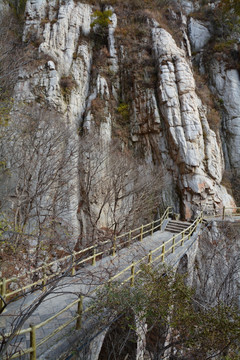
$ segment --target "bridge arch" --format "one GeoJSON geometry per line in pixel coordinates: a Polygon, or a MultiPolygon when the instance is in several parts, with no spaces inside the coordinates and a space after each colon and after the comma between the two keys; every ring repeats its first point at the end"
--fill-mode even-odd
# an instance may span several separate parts
{"type": "Polygon", "coordinates": [[[183,275],[188,274],[188,270],[189,264],[188,255],[186,254],[184,254],[181,258],[179,262],[177,267],[176,272],[183,275]]]}
{"type": "Polygon", "coordinates": [[[109,326],[91,342],[90,348],[88,348],[87,353],[82,355],[79,359],[90,360],[126,360],[124,359],[133,360],[143,360],[143,356],[146,344],[145,338],[146,334],[146,326],[145,322],[139,319],[140,318],[131,311],[121,316],[121,315],[109,326]]]}
{"type": "Polygon", "coordinates": [[[123,360],[125,359],[134,360],[137,358],[137,340],[138,336],[135,330],[136,328],[136,321],[135,317],[133,313],[127,313],[119,317],[116,321],[111,324],[102,341],[101,349],[97,360],[116,360],[114,359],[123,360]]]}

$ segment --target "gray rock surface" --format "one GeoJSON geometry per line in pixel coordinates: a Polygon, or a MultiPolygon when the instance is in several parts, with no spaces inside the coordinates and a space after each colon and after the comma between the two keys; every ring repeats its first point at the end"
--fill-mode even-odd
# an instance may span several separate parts
{"type": "Polygon", "coordinates": [[[187,15],[194,11],[195,7],[193,1],[185,0],[181,0],[180,2],[183,10],[187,15]]]}
{"type": "MultiPolygon", "coordinates": [[[[23,41],[35,41],[39,59],[35,67],[21,69],[14,91],[15,109],[23,102],[39,109],[44,107],[53,110],[63,118],[76,143],[82,143],[78,133],[80,127],[86,133],[97,134],[97,140],[101,145],[106,159],[105,166],[111,159],[111,151],[107,148],[114,137],[118,136],[124,149],[129,145],[138,158],[142,157],[150,170],[155,164],[162,166],[169,175],[169,188],[164,189],[163,196],[167,203],[172,202],[179,211],[180,201],[175,192],[178,188],[184,215],[189,219],[199,210],[210,204],[216,209],[234,205],[234,201],[221,184],[223,171],[225,166],[221,146],[217,136],[210,128],[208,122],[208,110],[197,95],[193,71],[189,57],[191,53],[186,32],[186,22],[183,23],[183,41],[185,45],[180,48],[169,33],[160,27],[156,21],[149,20],[141,26],[146,28],[136,57],[147,64],[151,61],[157,64],[158,78],[151,78],[144,67],[144,71],[132,69],[126,62],[137,52],[119,41],[119,34],[115,37],[118,26],[118,20],[113,8],[109,26],[105,44],[97,52],[92,43],[97,39],[92,39],[91,28],[92,6],[71,0],[63,2],[40,0],[27,0],[23,41]],[[119,115],[117,110],[120,102],[125,103],[129,106],[129,119],[119,125],[119,115]],[[149,51],[143,50],[149,43],[154,49],[154,54],[149,55],[149,51]]],[[[217,69],[213,78],[214,85],[223,100],[226,111],[225,128],[229,137],[228,146],[230,162],[234,168],[239,167],[240,147],[240,134],[238,130],[240,86],[236,70],[224,70],[222,65],[216,65],[217,69]]],[[[100,208],[105,195],[101,185],[91,193],[90,207],[84,214],[79,183],[84,179],[84,174],[76,170],[75,175],[70,182],[71,196],[64,200],[66,221],[75,229],[74,238],[78,237],[81,225],[87,233],[87,211],[95,212],[100,208]]],[[[209,41],[210,32],[205,25],[191,19],[189,27],[191,44],[197,52],[209,41]]],[[[99,227],[107,227],[108,209],[104,209],[100,218],[99,227]]],[[[72,166],[77,168],[80,158],[87,156],[79,151],[78,156],[72,159],[72,166]]],[[[193,10],[192,2],[186,1],[181,3],[187,13],[193,10]]],[[[125,207],[131,206],[132,200],[125,207]]],[[[174,13],[176,20],[178,15],[174,13]]]]}
{"type": "Polygon", "coordinates": [[[194,269],[193,283],[197,291],[197,295],[200,299],[205,301],[206,306],[212,306],[221,302],[225,304],[232,304],[233,301],[239,301],[239,287],[240,279],[239,256],[239,249],[240,245],[239,240],[239,227],[236,222],[235,225],[231,222],[219,222],[211,221],[200,236],[199,242],[199,246],[194,269]]]}
{"type": "Polygon", "coordinates": [[[240,172],[240,100],[240,83],[239,74],[237,70],[233,69],[228,69],[227,63],[214,61],[211,67],[212,80],[213,90],[216,92],[224,112],[223,121],[223,135],[225,139],[226,145],[228,152],[229,163],[228,165],[239,174],[240,172]]]}
{"type": "Polygon", "coordinates": [[[191,217],[191,207],[197,206],[204,207],[208,201],[213,201],[217,207],[225,205],[230,206],[234,203],[230,195],[227,195],[225,190],[220,184],[224,165],[221,146],[217,141],[216,135],[209,127],[206,115],[206,110],[196,93],[196,89],[194,77],[191,68],[184,51],[177,46],[171,35],[159,27],[155,26],[152,31],[155,54],[158,64],[158,92],[160,105],[168,133],[168,143],[170,155],[175,163],[178,167],[179,175],[179,184],[184,195],[185,213],[187,218],[191,217]]]}
{"type": "MultiPolygon", "coordinates": [[[[78,143],[78,137],[77,133],[81,118],[86,106],[86,100],[89,89],[91,61],[92,56],[89,41],[85,40],[90,31],[91,15],[91,8],[88,4],[76,3],[70,0],[62,4],[54,1],[50,3],[43,1],[27,1],[26,8],[26,17],[23,32],[23,42],[33,38],[40,43],[38,47],[38,53],[43,64],[30,69],[20,71],[18,80],[15,86],[14,93],[15,108],[19,107],[20,113],[23,103],[36,107],[36,110],[42,107],[46,107],[55,111],[60,117],[65,119],[68,129],[72,135],[72,141],[78,143]]],[[[76,241],[79,235],[79,223],[77,215],[79,200],[79,186],[77,165],[78,159],[74,152],[68,165],[71,173],[75,171],[67,185],[70,192],[57,206],[62,208],[63,217],[60,221],[71,228],[72,238],[72,246],[76,241]]],[[[42,199],[42,207],[46,208],[51,196],[49,192],[42,199]]]]}
{"type": "Polygon", "coordinates": [[[199,51],[203,49],[206,44],[207,44],[211,37],[211,34],[206,25],[206,24],[192,18],[191,17],[189,21],[188,28],[189,36],[193,51],[199,51]]]}

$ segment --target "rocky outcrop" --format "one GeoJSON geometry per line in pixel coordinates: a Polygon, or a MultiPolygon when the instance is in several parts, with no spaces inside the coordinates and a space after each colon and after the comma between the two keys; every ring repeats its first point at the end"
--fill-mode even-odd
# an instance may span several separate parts
{"type": "MultiPolygon", "coordinates": [[[[238,45],[239,43],[239,36],[237,32],[229,33],[227,39],[221,39],[220,34],[214,33],[214,29],[210,22],[197,20],[190,17],[188,24],[189,37],[193,51],[195,52],[195,61],[199,68],[200,73],[209,75],[209,86],[219,104],[222,114],[222,133],[224,154],[226,163],[226,168],[234,173],[239,174],[240,161],[239,144],[239,138],[240,134],[239,127],[239,120],[240,108],[239,104],[240,86],[239,72],[236,68],[236,59],[239,55],[238,45]],[[218,52],[212,55],[210,60],[209,55],[205,56],[204,51],[210,39],[214,42],[217,41],[215,45],[217,45],[215,51],[219,48],[218,52]],[[231,52],[227,47],[227,43],[232,44],[231,52]],[[219,34],[219,39],[215,40],[219,34]]],[[[215,4],[209,4],[209,8],[214,10],[215,4]]]]}
{"type": "Polygon", "coordinates": [[[239,227],[237,223],[227,222],[222,223],[213,221],[209,223],[207,228],[204,229],[199,239],[199,246],[195,262],[193,279],[194,277],[193,285],[197,291],[196,295],[200,300],[205,302],[206,306],[212,306],[220,303],[229,304],[229,305],[236,301],[239,303],[239,284],[240,280],[239,261],[239,249],[240,245],[239,240],[239,227]]]}
{"type": "Polygon", "coordinates": [[[91,61],[91,51],[89,42],[86,38],[90,31],[91,16],[91,6],[77,2],[69,1],[65,4],[58,4],[54,2],[49,6],[46,1],[28,1],[26,7],[26,19],[23,36],[23,41],[32,40],[39,43],[38,50],[40,57],[52,59],[32,72],[27,71],[20,74],[20,79],[15,90],[17,100],[33,101],[40,97],[50,106],[65,114],[66,117],[77,126],[85,109],[85,103],[89,88],[91,61]],[[69,101],[66,102],[66,94],[69,101]]]}
{"type": "Polygon", "coordinates": [[[216,94],[223,109],[223,137],[225,140],[225,145],[227,150],[226,157],[228,164],[228,169],[231,169],[238,174],[240,174],[240,100],[240,83],[239,72],[234,69],[228,69],[228,64],[224,61],[220,62],[214,61],[211,66],[212,89],[216,94]]]}
{"type": "Polygon", "coordinates": [[[211,37],[211,33],[208,29],[209,23],[207,27],[206,24],[196,20],[192,18],[191,17],[189,21],[188,28],[189,36],[193,51],[198,51],[203,50],[204,46],[207,44],[211,37]]]}
{"type": "Polygon", "coordinates": [[[196,3],[191,2],[193,1],[186,0],[182,0],[180,1],[183,12],[187,14],[187,15],[194,11],[195,9],[196,3]]]}
{"type": "MultiPolygon", "coordinates": [[[[113,138],[119,138],[123,150],[129,149],[138,158],[144,159],[149,172],[154,166],[163,168],[169,176],[169,186],[163,190],[163,206],[174,203],[176,210],[182,209],[183,216],[189,219],[198,211],[210,205],[215,209],[234,205],[234,201],[221,184],[222,176],[225,167],[221,145],[216,134],[209,128],[207,108],[196,94],[196,87],[190,59],[191,52],[186,32],[186,16],[180,15],[183,26],[183,34],[182,49],[177,45],[172,36],[147,14],[147,18],[142,18],[141,29],[134,30],[134,26],[124,20],[119,26],[119,13],[108,7],[112,12],[109,25],[100,36],[91,29],[91,15],[93,10],[91,5],[71,0],[64,1],[28,0],[26,6],[23,42],[34,45],[36,61],[30,68],[24,67],[20,72],[14,91],[15,110],[21,112],[21,104],[26,104],[37,109],[47,108],[64,119],[68,129],[72,132],[75,143],[81,144],[82,139],[78,132],[88,133],[101,144],[101,150],[104,154],[106,169],[111,160],[110,144],[113,138]],[[138,36],[133,33],[127,38],[126,27],[130,31],[137,31],[138,36]],[[137,37],[141,35],[141,46],[137,37]],[[120,112],[125,108],[125,116],[120,112]]],[[[89,159],[87,152],[82,154],[80,145],[77,157],[71,156],[72,167],[78,169],[69,185],[72,193],[63,201],[67,222],[74,228],[73,237],[77,238],[80,231],[80,223],[86,235],[90,222],[86,219],[100,208],[105,196],[102,185],[91,190],[91,195],[86,196],[85,169],[80,169],[79,164],[82,158],[89,159]]],[[[225,119],[226,129],[230,135],[229,148],[231,147],[230,164],[236,168],[239,163],[238,104],[237,99],[240,94],[235,71],[226,71],[227,77],[219,71],[212,81],[223,101],[228,114],[225,119]]],[[[207,44],[210,34],[206,25],[191,19],[189,26],[191,43],[194,51],[199,51],[207,44]]],[[[108,213],[107,207],[101,214],[98,227],[108,227],[107,219],[108,213]]],[[[186,1],[182,5],[190,11],[191,3],[186,1]]],[[[179,22],[178,16],[172,11],[170,16],[179,22]]],[[[95,149],[96,157],[99,150],[95,149]]]]}
{"type": "MultiPolygon", "coordinates": [[[[66,224],[65,231],[71,234],[71,247],[75,244],[80,231],[77,215],[79,200],[79,181],[78,162],[79,152],[76,157],[78,138],[78,131],[82,115],[86,107],[86,101],[89,89],[92,54],[88,35],[90,31],[91,15],[91,9],[90,5],[69,1],[64,3],[41,1],[28,1],[26,5],[25,18],[26,16],[23,32],[23,42],[34,43],[39,55],[33,67],[21,69],[14,91],[15,108],[18,113],[14,111],[12,115],[13,123],[15,116],[24,116],[25,111],[25,105],[36,108],[35,114],[39,117],[39,110],[44,109],[53,111],[52,117],[64,119],[68,132],[71,133],[71,146],[67,149],[58,150],[57,156],[65,157],[64,152],[68,151],[68,164],[63,160],[64,168],[60,171],[69,174],[67,182],[62,178],[62,198],[56,206],[61,209],[62,217],[58,217],[57,224],[66,224]]],[[[54,201],[56,185],[53,190],[48,190],[38,200],[44,214],[41,221],[47,216],[48,220],[57,215],[45,210],[47,203],[50,210],[53,206],[49,202],[54,201]]],[[[62,128],[59,121],[59,130],[47,127],[45,131],[50,131],[57,136],[62,137],[62,132],[66,130],[62,128]]],[[[53,161],[52,165],[48,163],[49,171],[56,168],[55,159],[47,157],[46,161],[53,161]]],[[[11,195],[8,188],[7,196],[11,195]]],[[[31,217],[36,217],[32,212],[31,217]]],[[[52,139],[53,145],[56,139],[52,139]]],[[[15,191],[13,186],[11,191],[15,191]]]]}
{"type": "Polygon", "coordinates": [[[189,61],[186,57],[184,51],[178,48],[172,37],[164,30],[155,25],[153,32],[153,39],[155,54],[158,64],[158,89],[159,101],[162,115],[166,125],[169,153],[178,169],[178,180],[183,196],[183,202],[185,209],[185,215],[187,218],[191,217],[191,209],[204,208],[208,202],[216,205],[216,207],[225,205],[229,206],[235,203],[220,184],[224,165],[221,147],[217,142],[216,135],[209,127],[204,106],[196,94],[195,87],[195,82],[189,61]]]}

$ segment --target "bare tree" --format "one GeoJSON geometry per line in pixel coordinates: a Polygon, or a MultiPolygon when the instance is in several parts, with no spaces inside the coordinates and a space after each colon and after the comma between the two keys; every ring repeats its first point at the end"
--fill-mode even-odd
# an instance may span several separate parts
{"type": "Polygon", "coordinates": [[[237,223],[225,222],[221,223],[211,222],[201,235],[199,243],[199,250],[196,259],[194,270],[194,285],[197,289],[196,293],[196,297],[199,301],[203,302],[208,306],[222,302],[227,305],[231,305],[237,302],[239,289],[240,255],[239,251],[240,245],[239,241],[240,237],[239,229],[237,223]]]}
{"type": "Polygon", "coordinates": [[[2,11],[0,15],[0,85],[1,89],[0,100],[4,94],[7,96],[11,96],[11,91],[14,85],[19,72],[20,67],[32,60],[32,56],[29,56],[24,49],[26,45],[23,44],[21,39],[22,29],[22,23],[17,19],[12,10],[9,8],[2,11]]]}
{"type": "MultiPolygon", "coordinates": [[[[65,240],[78,233],[78,222],[76,216],[77,201],[74,196],[77,192],[78,182],[77,178],[78,154],[78,136],[59,114],[44,109],[34,112],[29,106],[25,106],[20,111],[12,113],[12,119],[6,127],[2,128],[1,135],[2,139],[1,152],[1,160],[4,165],[1,169],[2,187],[2,201],[1,206],[4,214],[3,218],[8,222],[8,228],[2,235],[6,245],[10,243],[13,250],[28,239],[31,248],[35,247],[37,258],[40,249],[50,250],[53,245],[63,245],[65,240]]],[[[76,239],[72,239],[71,247],[76,240],[76,239]]]]}
{"type": "Polygon", "coordinates": [[[81,142],[81,158],[79,167],[81,174],[80,181],[82,201],[79,210],[81,218],[87,219],[88,224],[83,231],[87,232],[87,227],[91,229],[89,234],[93,237],[102,229],[113,234],[118,234],[123,231],[132,227],[136,227],[146,221],[153,218],[159,205],[161,197],[161,192],[166,182],[166,178],[161,169],[146,165],[145,163],[135,159],[130,151],[121,149],[120,143],[104,143],[97,137],[90,135],[85,135],[81,142]]]}

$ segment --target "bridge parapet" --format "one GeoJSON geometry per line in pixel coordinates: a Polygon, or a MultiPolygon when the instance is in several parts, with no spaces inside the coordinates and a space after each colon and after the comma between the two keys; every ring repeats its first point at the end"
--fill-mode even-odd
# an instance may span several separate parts
{"type": "MultiPolygon", "coordinates": [[[[37,359],[37,350],[39,349],[39,354],[42,352],[43,346],[48,347],[49,340],[59,334],[61,335],[64,331],[69,329],[75,323],[76,330],[80,330],[82,327],[83,319],[86,319],[88,312],[91,310],[89,306],[89,298],[94,296],[95,292],[104,284],[94,285],[91,284],[91,288],[86,297],[81,296],[77,299],[69,303],[62,309],[43,321],[31,326],[17,332],[16,336],[27,336],[30,340],[30,346],[16,354],[12,355],[12,359],[17,358],[26,354],[30,354],[30,359],[33,360],[37,359]],[[51,325],[55,329],[43,337],[39,337],[38,334],[43,328],[51,325]],[[68,318],[68,320],[60,325],[57,325],[59,318],[68,318]]],[[[119,281],[120,285],[127,283],[134,287],[135,278],[140,274],[142,264],[148,264],[148,266],[153,266],[158,263],[162,263],[166,261],[166,258],[173,258],[175,254],[185,253],[184,244],[191,239],[192,234],[193,234],[202,221],[202,216],[199,216],[197,220],[186,229],[180,233],[172,236],[169,232],[170,238],[156,246],[160,242],[155,242],[154,248],[150,249],[151,243],[147,240],[143,242],[135,243],[136,247],[140,244],[146,244],[145,250],[145,254],[133,262],[129,263],[125,266],[123,261],[123,268],[119,270],[107,280],[103,284],[119,281]]],[[[109,260],[107,267],[109,269],[113,261],[110,258],[118,258],[112,254],[109,258],[104,258],[100,261],[96,262],[96,258],[100,254],[96,253],[86,259],[89,260],[95,259],[95,261],[88,265],[88,268],[97,264],[101,262],[106,264],[109,260]]],[[[150,237],[157,235],[151,228],[150,237]]],[[[129,255],[127,255],[124,263],[129,262],[129,255]]],[[[127,248],[118,250],[128,252],[127,248]]],[[[140,232],[139,240],[142,240],[141,234],[144,232],[140,232]]],[[[73,265],[76,271],[76,261],[73,265]]],[[[11,336],[11,334],[5,334],[5,337],[11,336]]],[[[81,288],[80,291],[78,292],[82,293],[81,288]]]]}
{"type": "Polygon", "coordinates": [[[215,218],[220,220],[224,220],[228,218],[239,217],[240,217],[240,207],[226,207],[224,206],[220,209],[216,209],[212,206],[208,206],[204,208],[203,213],[203,217],[206,219],[213,219],[215,218]]]}
{"type": "Polygon", "coordinates": [[[37,268],[24,273],[24,276],[5,278],[0,279],[0,312],[4,307],[6,301],[17,295],[24,295],[25,291],[34,289],[33,288],[45,290],[48,282],[55,279],[71,268],[71,275],[74,276],[78,267],[90,264],[95,265],[97,258],[110,255],[115,256],[117,251],[124,247],[129,246],[136,241],[142,241],[145,236],[152,235],[156,231],[162,230],[164,222],[172,212],[172,207],[168,207],[160,218],[156,220],[124,233],[102,242],[97,243],[79,251],[45,264],[37,268]],[[13,291],[9,290],[9,285],[13,283],[19,285],[17,289],[13,291]],[[60,270],[52,272],[51,269],[56,265],[62,265],[60,270]],[[29,276],[28,284],[24,285],[23,286],[24,280],[29,276]],[[35,281],[30,280],[34,277],[41,277],[35,281]]]}

